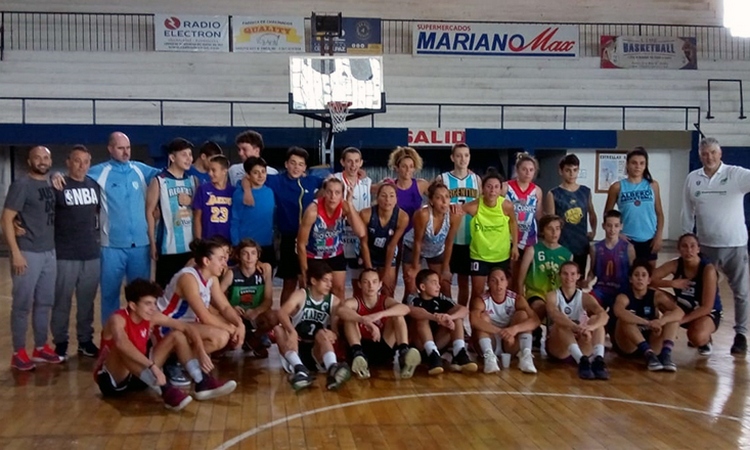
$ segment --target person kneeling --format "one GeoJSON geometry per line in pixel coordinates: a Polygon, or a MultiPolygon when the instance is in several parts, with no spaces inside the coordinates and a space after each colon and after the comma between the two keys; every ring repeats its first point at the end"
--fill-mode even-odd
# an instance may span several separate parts
{"type": "Polygon", "coordinates": [[[571,260],[562,264],[560,268],[561,287],[547,294],[546,306],[549,323],[549,334],[546,345],[549,356],[562,360],[571,355],[578,365],[578,374],[581,379],[609,379],[609,374],[604,359],[605,326],[610,318],[596,299],[578,288],[578,283],[580,272],[576,263],[571,260]],[[593,362],[588,358],[589,353],[593,355],[593,362]]]}
{"type": "Polygon", "coordinates": [[[670,297],[667,293],[649,288],[653,268],[648,261],[636,260],[630,269],[630,287],[629,292],[617,295],[614,306],[614,313],[617,319],[614,326],[613,343],[615,350],[624,355],[641,354],[646,358],[648,371],[662,371],[674,372],[678,369],[671,359],[671,352],[680,322],[685,314],[670,297]]]}
{"type": "Polygon", "coordinates": [[[308,288],[296,290],[282,306],[278,314],[280,323],[275,329],[275,334],[284,369],[290,374],[289,380],[293,388],[297,390],[310,386],[314,379],[310,372],[319,370],[321,360],[328,375],[326,385],[329,390],[337,389],[351,378],[351,371],[347,364],[338,362],[334,350],[334,345],[338,337],[334,330],[335,321],[342,301],[331,293],[333,281],[333,271],[326,263],[312,263],[307,270],[308,288]]]}
{"type": "Polygon", "coordinates": [[[489,290],[480,297],[476,297],[472,300],[470,316],[471,325],[483,354],[485,373],[493,373],[499,370],[495,351],[511,353],[517,353],[519,360],[519,369],[526,373],[538,373],[533,362],[531,332],[539,326],[540,322],[539,318],[523,297],[508,289],[508,277],[507,270],[502,267],[495,267],[490,270],[488,278],[489,290]],[[493,338],[497,348],[493,352],[493,338]]]}
{"type": "Polygon", "coordinates": [[[148,387],[160,390],[166,408],[175,411],[182,410],[192,401],[192,397],[168,383],[161,368],[171,353],[175,353],[195,382],[195,397],[199,400],[207,400],[234,392],[237,382],[231,381],[221,383],[209,374],[214,366],[204,347],[201,337],[197,330],[189,324],[167,317],[156,309],[156,299],[162,295],[162,290],[156,283],[137,278],[125,288],[127,307],[116,311],[105,324],[101,334],[101,349],[94,373],[95,378],[103,397],[115,397],[134,390],[142,390],[148,387]],[[172,328],[171,332],[152,348],[149,358],[147,347],[152,325],[172,328]]]}
{"type": "Polygon", "coordinates": [[[440,274],[429,269],[423,269],[417,273],[415,280],[419,294],[409,296],[407,302],[410,308],[410,316],[414,322],[415,334],[412,342],[420,342],[425,350],[430,376],[443,373],[441,352],[451,340],[453,343],[453,357],[451,365],[451,370],[465,372],[477,372],[478,365],[470,360],[465,347],[463,322],[468,314],[468,309],[464,306],[458,305],[451,299],[440,294],[441,284],[440,274]]]}
{"type": "Polygon", "coordinates": [[[410,312],[407,306],[381,292],[382,284],[376,269],[364,269],[359,276],[361,296],[348,299],[339,311],[340,318],[345,321],[344,326],[345,335],[350,346],[352,361],[352,371],[362,380],[370,377],[369,364],[382,365],[392,361],[397,364],[401,379],[412,378],[415,368],[419,365],[421,358],[418,350],[408,345],[408,329],[404,317],[410,312]]]}

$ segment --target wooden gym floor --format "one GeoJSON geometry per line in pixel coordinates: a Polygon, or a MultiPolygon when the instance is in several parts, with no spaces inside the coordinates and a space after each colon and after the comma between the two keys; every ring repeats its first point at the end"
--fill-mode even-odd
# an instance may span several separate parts
{"type": "Polygon", "coordinates": [[[238,391],[227,397],[203,403],[195,401],[179,414],[166,411],[156,396],[141,392],[125,399],[103,402],[91,376],[93,360],[74,356],[60,366],[40,366],[32,373],[10,371],[10,336],[8,330],[11,288],[6,257],[0,263],[0,323],[6,324],[0,340],[0,449],[202,449],[227,448],[260,449],[396,449],[573,448],[672,448],[689,449],[750,447],[750,406],[748,402],[748,366],[744,357],[736,358],[728,354],[732,339],[733,309],[726,282],[721,283],[726,315],[714,340],[714,355],[701,359],[694,349],[687,348],[684,332],[679,335],[673,358],[678,365],[678,373],[648,373],[641,361],[627,361],[607,352],[611,381],[579,381],[573,365],[549,362],[536,355],[537,375],[521,374],[514,359],[510,369],[494,375],[448,373],[430,378],[421,367],[411,380],[396,380],[391,369],[374,370],[371,380],[352,380],[338,392],[326,392],[322,375],[310,389],[294,394],[281,369],[275,345],[268,360],[223,358],[217,362],[220,377],[238,380],[238,391]]]}

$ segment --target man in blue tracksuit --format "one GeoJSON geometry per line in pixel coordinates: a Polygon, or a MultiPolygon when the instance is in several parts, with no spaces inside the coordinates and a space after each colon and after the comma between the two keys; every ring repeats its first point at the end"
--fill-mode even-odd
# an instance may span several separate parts
{"type": "Polygon", "coordinates": [[[87,175],[98,183],[101,189],[100,212],[101,246],[101,316],[103,325],[112,313],[120,308],[120,290],[124,276],[129,284],[136,278],[150,279],[151,271],[146,216],[146,196],[148,184],[160,171],[140,162],[130,161],[131,151],[129,138],[123,133],[115,132],[110,135],[108,148],[112,160],[91,167],[87,175]]]}

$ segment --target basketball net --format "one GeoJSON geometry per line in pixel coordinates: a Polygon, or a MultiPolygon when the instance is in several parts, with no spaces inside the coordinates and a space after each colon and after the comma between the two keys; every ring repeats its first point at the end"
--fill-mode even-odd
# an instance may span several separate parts
{"type": "Polygon", "coordinates": [[[347,129],[346,119],[349,113],[349,108],[352,104],[352,102],[335,101],[329,101],[327,105],[331,122],[332,132],[337,133],[348,130],[347,129]]]}

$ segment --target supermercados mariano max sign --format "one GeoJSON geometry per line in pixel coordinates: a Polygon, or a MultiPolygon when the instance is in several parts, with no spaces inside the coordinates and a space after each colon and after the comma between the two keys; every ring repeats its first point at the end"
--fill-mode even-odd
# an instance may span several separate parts
{"type": "Polygon", "coordinates": [[[577,58],[579,50],[579,28],[574,25],[554,25],[450,22],[414,22],[413,27],[413,55],[497,56],[518,57],[550,57],[577,58]]]}

